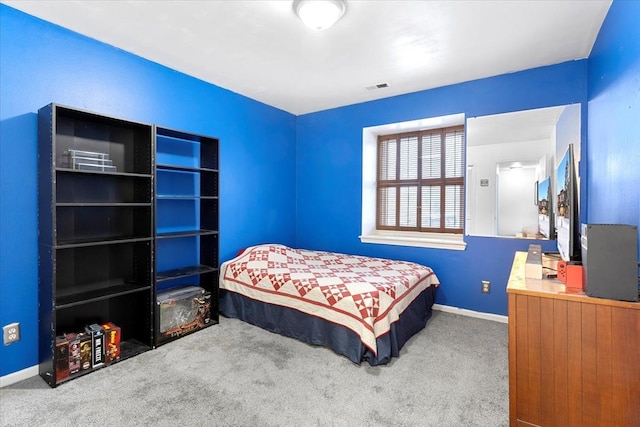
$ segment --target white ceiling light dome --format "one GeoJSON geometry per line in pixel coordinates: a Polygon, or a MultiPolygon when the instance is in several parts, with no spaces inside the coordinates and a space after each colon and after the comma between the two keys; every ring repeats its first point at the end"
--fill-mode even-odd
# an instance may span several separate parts
{"type": "Polygon", "coordinates": [[[294,11],[306,26],[318,31],[327,29],[336,23],[344,14],[346,10],[346,4],[344,0],[294,0],[293,5],[294,11]]]}

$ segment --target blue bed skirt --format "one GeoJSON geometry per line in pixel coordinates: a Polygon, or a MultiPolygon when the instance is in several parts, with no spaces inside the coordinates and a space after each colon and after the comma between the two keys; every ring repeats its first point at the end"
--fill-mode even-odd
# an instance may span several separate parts
{"type": "Polygon", "coordinates": [[[220,289],[220,313],[226,317],[239,319],[262,328],[288,337],[292,337],[313,345],[318,345],[330,348],[337,353],[345,356],[356,364],[366,360],[372,366],[386,364],[394,357],[398,357],[401,348],[413,335],[424,328],[431,316],[436,290],[435,286],[430,286],[419,295],[391,326],[390,332],[377,339],[377,356],[363,345],[358,335],[347,328],[293,309],[256,301],[233,292],[220,289]]]}

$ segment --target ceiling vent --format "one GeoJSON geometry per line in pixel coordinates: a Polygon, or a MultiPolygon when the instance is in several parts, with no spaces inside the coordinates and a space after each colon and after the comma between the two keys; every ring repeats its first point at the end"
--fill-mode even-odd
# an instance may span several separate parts
{"type": "Polygon", "coordinates": [[[379,84],[374,85],[370,86],[367,86],[366,89],[370,91],[375,90],[381,89],[389,87],[389,84],[387,83],[381,83],[379,84]]]}

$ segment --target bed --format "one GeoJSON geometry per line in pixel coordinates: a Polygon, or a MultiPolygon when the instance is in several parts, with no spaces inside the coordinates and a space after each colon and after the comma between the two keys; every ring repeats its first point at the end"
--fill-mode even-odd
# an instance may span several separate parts
{"type": "Polygon", "coordinates": [[[220,275],[220,313],[225,317],[236,318],[276,333],[301,340],[310,344],[325,346],[357,363],[366,361],[371,365],[385,364],[398,355],[401,348],[412,335],[424,328],[431,315],[438,279],[431,268],[409,262],[292,248],[277,244],[266,244],[247,248],[236,257],[222,264],[220,275]]]}

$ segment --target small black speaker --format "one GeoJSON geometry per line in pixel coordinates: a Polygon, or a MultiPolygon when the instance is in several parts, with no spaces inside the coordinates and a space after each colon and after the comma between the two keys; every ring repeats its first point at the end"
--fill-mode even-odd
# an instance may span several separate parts
{"type": "Polygon", "coordinates": [[[638,278],[638,231],[636,226],[616,224],[582,224],[582,232],[581,239],[584,289],[588,296],[625,301],[639,301],[638,278]]]}

